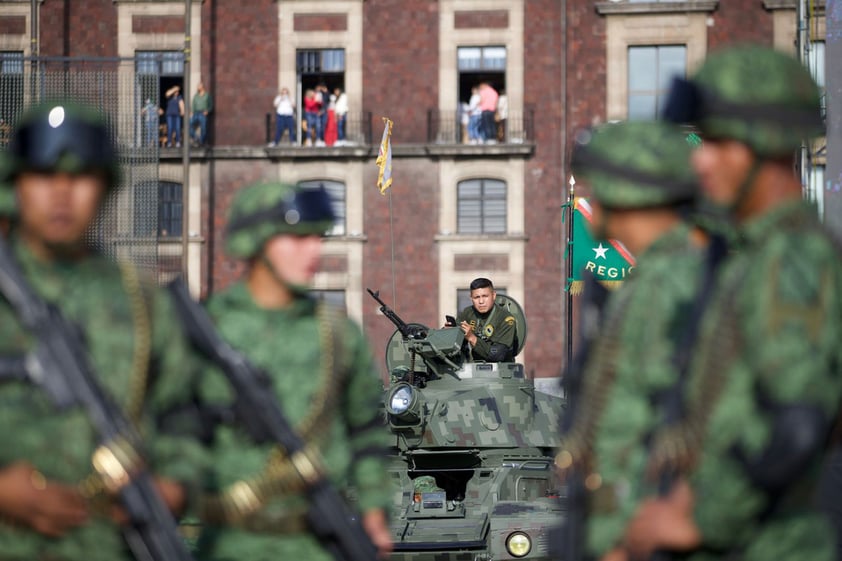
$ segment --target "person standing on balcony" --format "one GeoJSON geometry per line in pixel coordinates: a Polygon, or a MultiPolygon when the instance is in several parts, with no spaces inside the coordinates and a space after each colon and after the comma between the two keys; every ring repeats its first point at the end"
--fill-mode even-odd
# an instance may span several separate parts
{"type": "Polygon", "coordinates": [[[499,96],[496,90],[487,82],[484,82],[479,85],[480,102],[479,107],[481,111],[481,131],[483,140],[488,144],[496,143],[496,127],[495,118],[499,96]]]}
{"type": "Polygon", "coordinates": [[[207,131],[207,119],[209,114],[212,110],[212,98],[205,88],[203,82],[199,82],[197,86],[197,91],[192,100],[192,115],[190,121],[190,129],[189,131],[191,139],[200,146],[206,145],[207,131]],[[198,134],[195,133],[198,127],[198,134]]]}
{"type": "Polygon", "coordinates": [[[316,92],[309,88],[305,93],[304,105],[306,124],[307,128],[306,135],[305,146],[311,146],[314,138],[317,143],[321,133],[320,126],[320,117],[319,112],[321,103],[316,99],[316,92]]]}
{"type": "Polygon", "coordinates": [[[482,113],[480,107],[481,98],[477,87],[473,87],[471,96],[468,105],[468,113],[469,117],[468,126],[468,136],[470,144],[477,144],[482,140],[481,127],[481,117],[482,113]]]}
{"type": "Polygon", "coordinates": [[[288,131],[290,144],[294,144],[296,140],[295,121],[294,115],[295,113],[295,103],[291,97],[288,88],[283,87],[275,98],[273,102],[276,112],[276,132],[274,141],[269,144],[269,147],[273,147],[279,144],[284,132],[288,131]]]}
{"type": "Polygon", "coordinates": [[[334,109],[337,123],[337,133],[338,137],[336,145],[344,145],[346,141],[346,122],[348,111],[348,106],[347,95],[342,89],[337,87],[334,91],[334,95],[336,96],[335,107],[334,109]]]}
{"type": "Polygon", "coordinates": [[[173,134],[175,137],[175,147],[181,147],[181,121],[184,114],[184,102],[183,98],[180,94],[180,85],[175,85],[166,91],[165,96],[167,100],[166,108],[167,138],[166,147],[173,147],[173,134]]]}

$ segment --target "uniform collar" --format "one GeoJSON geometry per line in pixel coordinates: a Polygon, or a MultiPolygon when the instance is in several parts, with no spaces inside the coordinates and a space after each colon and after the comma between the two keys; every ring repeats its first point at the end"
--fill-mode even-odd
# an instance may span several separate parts
{"type": "Polygon", "coordinates": [[[775,232],[781,229],[782,224],[790,222],[813,221],[817,219],[817,208],[813,203],[800,199],[796,199],[791,201],[787,201],[756,217],[750,219],[739,226],[737,232],[740,245],[754,245],[761,242],[775,232]]]}

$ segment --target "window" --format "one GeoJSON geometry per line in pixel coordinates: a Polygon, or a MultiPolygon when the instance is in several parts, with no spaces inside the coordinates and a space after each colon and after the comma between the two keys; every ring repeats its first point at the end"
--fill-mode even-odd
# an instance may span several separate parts
{"type": "Polygon", "coordinates": [[[472,179],[459,182],[457,188],[457,231],[461,234],[501,234],[506,232],[507,214],[507,202],[506,183],[502,181],[493,179],[472,179]]]}
{"type": "Polygon", "coordinates": [[[134,193],[134,223],[133,227],[134,235],[138,237],[150,237],[155,236],[160,238],[177,237],[182,236],[182,184],[173,182],[161,181],[159,182],[147,182],[136,185],[134,193]]]}
{"type": "Polygon", "coordinates": [[[323,290],[313,289],[309,292],[315,299],[337,308],[343,311],[346,311],[346,297],[345,290],[339,289],[323,290]]]}
{"type": "MultiPolygon", "coordinates": [[[[460,312],[467,307],[471,306],[472,304],[470,296],[470,289],[466,288],[467,289],[457,289],[457,312],[460,312]]],[[[499,294],[507,294],[507,289],[504,287],[495,287],[495,291],[499,294]]]]}
{"type": "Polygon", "coordinates": [[[11,124],[22,109],[24,80],[24,65],[23,52],[17,51],[0,51],[0,146],[4,146],[8,141],[8,137],[11,131],[11,124]]]}
{"type": "Polygon", "coordinates": [[[320,185],[324,187],[330,196],[334,213],[336,216],[336,221],[329,235],[334,236],[340,236],[345,235],[346,227],[345,221],[346,213],[346,189],[345,184],[337,181],[327,180],[307,180],[298,182],[299,186],[307,188],[318,188],[320,185]]]}
{"type": "Polygon", "coordinates": [[[665,101],[673,77],[686,75],[686,46],[682,45],[672,46],[636,46],[628,48],[628,120],[643,119],[652,119],[657,117],[665,101]]]}
{"type": "Polygon", "coordinates": [[[458,94],[460,103],[469,103],[471,97],[472,89],[483,82],[488,82],[500,95],[505,91],[506,83],[505,76],[507,57],[506,46],[485,46],[483,47],[458,47],[457,52],[457,67],[459,74],[459,90],[458,94]]]}
{"type": "Polygon", "coordinates": [[[821,98],[822,114],[824,115],[826,111],[826,95],[825,72],[825,41],[814,41],[810,43],[807,55],[807,61],[808,67],[821,92],[821,98]]]}
{"type": "MultiPolygon", "coordinates": [[[[136,51],[135,57],[136,73],[136,79],[140,97],[138,106],[142,106],[146,99],[150,99],[155,104],[162,106],[166,103],[165,92],[176,84],[182,88],[181,95],[186,95],[183,89],[184,59],[182,51],[136,51]]],[[[185,98],[185,104],[189,103],[185,98]]]]}

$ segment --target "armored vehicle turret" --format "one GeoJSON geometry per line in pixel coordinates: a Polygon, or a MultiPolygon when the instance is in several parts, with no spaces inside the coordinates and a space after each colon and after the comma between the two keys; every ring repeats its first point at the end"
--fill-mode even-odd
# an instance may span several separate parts
{"type": "MultiPolygon", "coordinates": [[[[524,366],[516,362],[472,362],[460,327],[431,329],[419,324],[405,324],[373,291],[383,313],[399,327],[387,344],[386,363],[391,379],[385,395],[385,411],[389,428],[395,439],[390,472],[396,491],[392,515],[392,529],[395,548],[391,559],[487,561],[505,559],[548,559],[549,533],[560,521],[559,495],[561,486],[553,470],[554,448],[557,444],[562,399],[535,390],[533,381],[524,374],[524,366]]],[[[527,327],[522,309],[512,298],[498,294],[495,304],[502,307],[516,319],[516,355],[525,347],[527,327]]]]}

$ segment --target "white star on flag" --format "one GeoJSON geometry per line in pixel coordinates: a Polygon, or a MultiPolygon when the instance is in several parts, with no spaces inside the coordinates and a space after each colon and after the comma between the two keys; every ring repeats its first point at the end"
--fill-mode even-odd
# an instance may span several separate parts
{"type": "Polygon", "coordinates": [[[601,258],[606,259],[606,252],[607,252],[609,248],[603,247],[602,243],[600,242],[597,248],[592,248],[592,249],[595,253],[595,259],[601,258]]]}

